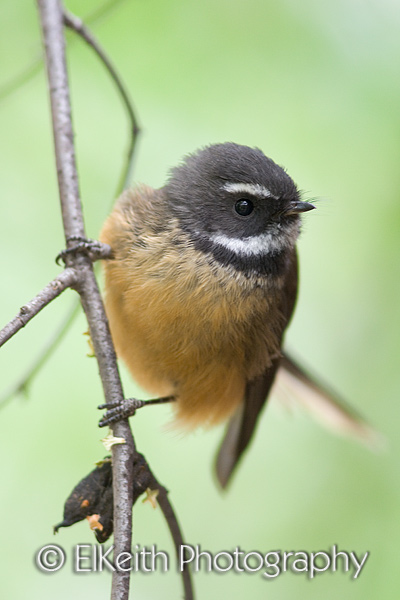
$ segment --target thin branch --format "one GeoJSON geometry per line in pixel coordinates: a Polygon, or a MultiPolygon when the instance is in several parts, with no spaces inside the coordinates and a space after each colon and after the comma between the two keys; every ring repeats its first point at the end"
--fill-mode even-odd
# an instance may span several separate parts
{"type": "MultiPolygon", "coordinates": [[[[40,71],[42,63],[42,54],[40,53],[37,58],[33,59],[31,63],[20,71],[17,75],[0,87],[0,102],[8,96],[15,92],[23,85],[29,81],[40,71]]],[[[88,15],[84,17],[85,22],[91,24],[98,22],[104,18],[104,16],[113,10],[122,2],[127,0],[112,0],[106,2],[97,9],[88,15]]]]}
{"type": "MultiPolygon", "coordinates": [[[[65,43],[62,19],[60,23],[61,2],[48,0],[37,0],[40,12],[50,92],[51,109],[57,173],[64,230],[67,246],[69,238],[83,238],[85,234],[79,190],[75,153],[73,143],[73,135],[71,111],[65,53],[65,43]]],[[[73,257],[67,257],[66,262],[70,262],[73,257]]],[[[88,258],[83,262],[88,263],[88,258]]]]}
{"type": "MultiPolygon", "coordinates": [[[[68,238],[85,235],[78,185],[73,139],[73,135],[66,63],[63,24],[63,9],[60,0],[38,0],[39,11],[45,49],[53,122],[57,170],[65,236],[68,244],[68,238]]],[[[67,266],[74,265],[79,271],[79,279],[76,288],[80,295],[83,307],[88,320],[90,333],[99,367],[106,402],[123,401],[123,393],[113,346],[107,320],[90,259],[83,252],[66,256],[67,266]]],[[[125,438],[125,444],[113,445],[114,542],[114,552],[116,556],[131,549],[132,501],[132,460],[135,448],[128,421],[124,419],[113,426],[114,436],[125,438]]],[[[111,596],[113,600],[127,600],[129,595],[129,574],[114,570],[111,596]]]]}
{"type": "MultiPolygon", "coordinates": [[[[118,73],[97,41],[81,20],[64,9],[64,22],[87,42],[95,51],[104,64],[117,87],[127,112],[130,123],[130,140],[126,160],[121,172],[115,196],[118,196],[129,184],[132,174],[134,155],[136,148],[137,138],[140,131],[131,99],[127,90],[118,73]]],[[[70,325],[79,313],[78,301],[63,321],[57,331],[48,342],[36,361],[26,370],[25,374],[0,397],[0,407],[4,406],[15,394],[25,391],[35,376],[40,370],[68,330],[70,325]]],[[[118,4],[122,0],[113,0],[103,5],[94,13],[87,17],[87,21],[96,21],[102,17],[118,4]]],[[[33,72],[29,69],[20,75],[22,81],[30,77],[33,72]]],[[[2,90],[0,90],[0,100],[2,97],[2,90]]],[[[42,61],[40,56],[38,63],[42,61]]]]}
{"type": "MultiPolygon", "coordinates": [[[[115,352],[97,283],[94,274],[90,251],[92,247],[86,240],[78,185],[65,54],[65,44],[63,28],[63,10],[60,0],[38,0],[39,10],[45,49],[52,113],[55,150],[59,189],[67,249],[61,255],[67,266],[64,272],[50,284],[30,303],[21,309],[20,313],[4,330],[4,341],[8,339],[66,287],[73,287],[80,295],[82,305],[88,320],[91,338],[97,359],[105,397],[107,403],[119,403],[123,401],[123,393],[118,371],[115,352]]],[[[113,426],[114,437],[124,438],[125,444],[113,445],[114,549],[115,556],[131,551],[132,506],[134,495],[134,457],[138,456],[128,421],[123,419],[113,426]]],[[[158,483],[147,465],[149,481],[159,490],[159,502],[175,543],[177,554],[183,542],[182,536],[176,516],[168,499],[166,489],[158,483]]],[[[116,570],[113,574],[112,593],[112,600],[127,600],[129,593],[130,573],[116,570]]],[[[105,63],[124,98],[133,124],[132,144],[136,141],[137,127],[133,111],[119,79],[104,53],[97,51],[105,63]]],[[[190,574],[187,570],[182,573],[186,600],[193,600],[193,595],[190,574]]],[[[73,25],[82,31],[82,25],[75,21],[73,25]]],[[[95,48],[96,43],[89,37],[89,43],[95,48]]],[[[73,22],[74,17],[68,16],[68,22],[73,22]]],[[[85,28],[83,37],[88,38],[85,28]]]]}
{"type": "Polygon", "coordinates": [[[19,314],[10,321],[0,332],[0,347],[22,328],[45,307],[53,300],[57,297],[66,289],[74,286],[77,282],[77,274],[73,268],[66,269],[37,294],[32,300],[21,307],[19,314]]]}
{"type": "MultiPolygon", "coordinates": [[[[123,393],[118,371],[115,353],[103,305],[91,266],[82,270],[82,287],[80,291],[82,304],[88,320],[91,338],[98,363],[104,391],[105,398],[111,401],[123,401],[123,393]]],[[[122,420],[112,425],[114,437],[125,438],[125,444],[114,445],[112,449],[113,463],[114,532],[114,557],[131,550],[132,524],[132,461],[136,450],[128,420],[122,420]]],[[[130,574],[116,570],[113,574],[111,600],[128,600],[129,593],[130,574]]]]}
{"type": "Polygon", "coordinates": [[[37,373],[39,372],[50,356],[52,356],[55,349],[61,341],[69,329],[72,323],[81,310],[80,304],[74,297],[74,302],[72,308],[67,315],[59,327],[47,341],[45,346],[41,350],[32,363],[19,378],[16,383],[12,384],[0,397],[0,408],[2,408],[16,395],[20,393],[27,394],[28,389],[37,373]]]}
{"type": "Polygon", "coordinates": [[[133,159],[138,136],[140,130],[131,99],[128,92],[123,83],[123,82],[116,69],[103,49],[90,31],[84,24],[81,19],[70,13],[64,10],[64,21],[65,25],[73,30],[86,41],[89,46],[95,51],[109,73],[117,88],[127,112],[130,123],[130,133],[131,135],[125,164],[121,174],[117,189],[116,196],[119,196],[121,193],[129,184],[133,167],[133,159]]]}
{"type": "MultiPolygon", "coordinates": [[[[174,541],[177,556],[179,557],[180,549],[184,544],[184,542],[179,523],[172,505],[169,500],[167,489],[155,480],[154,487],[159,490],[159,494],[157,498],[159,504],[169,528],[172,537],[174,541]]],[[[194,595],[190,570],[186,564],[182,572],[182,576],[184,589],[184,596],[185,600],[194,600],[194,595]]]]}
{"type": "MultiPolygon", "coordinates": [[[[134,479],[133,500],[134,504],[146,489],[158,490],[157,501],[167,522],[171,535],[173,539],[177,556],[179,559],[180,550],[184,542],[179,523],[173,507],[168,498],[168,490],[162,485],[161,485],[152,472],[144,456],[140,453],[136,453],[134,465],[134,479]]],[[[194,600],[194,594],[190,571],[187,564],[182,572],[182,576],[184,591],[184,600],[194,600]]]]}

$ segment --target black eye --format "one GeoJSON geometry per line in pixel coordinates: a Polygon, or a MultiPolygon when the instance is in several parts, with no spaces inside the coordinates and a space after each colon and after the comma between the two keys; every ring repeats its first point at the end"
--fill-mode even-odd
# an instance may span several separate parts
{"type": "Polygon", "coordinates": [[[252,213],[252,212],[254,208],[253,202],[247,199],[239,199],[235,204],[235,211],[241,216],[247,216],[252,213]]]}

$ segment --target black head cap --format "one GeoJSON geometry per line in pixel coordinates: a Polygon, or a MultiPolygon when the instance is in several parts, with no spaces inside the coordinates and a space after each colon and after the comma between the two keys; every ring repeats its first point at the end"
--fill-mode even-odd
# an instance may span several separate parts
{"type": "Polygon", "coordinates": [[[232,143],[223,143],[209,146],[185,157],[183,163],[172,169],[168,183],[164,188],[168,203],[174,216],[178,217],[184,229],[194,232],[214,233],[219,232],[239,237],[256,235],[266,230],[272,216],[277,214],[291,203],[300,202],[296,186],[285,170],[263,154],[262,150],[232,143]],[[243,198],[254,204],[254,214],[245,219],[234,210],[235,204],[243,198]]]}

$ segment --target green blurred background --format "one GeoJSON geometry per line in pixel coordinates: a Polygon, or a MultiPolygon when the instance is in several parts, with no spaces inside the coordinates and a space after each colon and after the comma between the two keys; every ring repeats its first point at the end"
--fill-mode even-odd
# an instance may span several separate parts
{"type": "MultiPolygon", "coordinates": [[[[131,91],[143,130],[135,163],[135,180],[162,186],[167,172],[183,154],[211,142],[232,141],[258,147],[287,169],[308,198],[320,198],[318,210],[306,216],[300,244],[301,288],[296,314],[287,336],[287,346],[344,395],[386,438],[386,450],[375,454],[356,443],[330,435],[301,412],[290,413],[272,401],[261,422],[256,437],[228,493],[219,493],[210,468],[223,428],[183,435],[164,429],[171,415],[168,407],[144,411],[133,422],[135,438],[160,480],[168,487],[188,542],[214,552],[240,547],[245,550],[328,551],[334,543],[342,550],[371,554],[358,580],[351,580],[351,573],[327,572],[310,581],[305,574],[287,573],[268,581],[260,575],[201,573],[193,577],[198,599],[232,598],[333,599],[394,598],[399,588],[399,505],[400,209],[399,197],[400,117],[400,5],[392,0],[283,0],[279,3],[261,0],[125,0],[92,27],[131,91]]],[[[94,541],[85,521],[52,536],[52,525],[61,520],[64,500],[74,486],[105,453],[99,441],[96,406],[103,400],[95,360],[87,358],[86,323],[81,315],[32,385],[28,398],[17,397],[1,411],[1,586],[5,598],[108,599],[111,579],[108,574],[74,575],[71,563],[72,546],[94,541]],[[41,546],[55,542],[65,547],[69,560],[62,571],[46,576],[35,567],[34,555],[41,546]]],[[[0,101],[1,206],[0,217],[1,323],[5,323],[59,271],[53,259],[63,246],[45,77],[42,70],[0,101]]],[[[92,52],[69,34],[69,62],[81,189],[88,235],[96,237],[112,200],[128,139],[126,119],[112,85],[92,52]]],[[[42,53],[35,3],[0,0],[0,73],[5,86],[42,53]]],[[[1,350],[1,389],[10,387],[39,351],[74,299],[68,291],[1,350]]],[[[172,545],[160,512],[140,503],[134,510],[134,542],[142,546],[154,544],[173,555],[172,545]]],[[[182,596],[179,577],[174,573],[132,576],[132,598],[177,598],[182,596]]],[[[99,0],[70,0],[66,7],[83,17],[100,7],[99,0]]],[[[126,395],[142,394],[122,368],[126,395]]]]}

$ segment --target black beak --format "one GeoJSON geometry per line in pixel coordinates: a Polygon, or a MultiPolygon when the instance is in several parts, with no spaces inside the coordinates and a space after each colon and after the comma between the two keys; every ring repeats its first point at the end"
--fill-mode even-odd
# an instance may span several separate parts
{"type": "Polygon", "coordinates": [[[315,209],[316,207],[312,204],[308,202],[298,201],[292,201],[284,212],[285,215],[293,215],[309,211],[315,209]]]}

